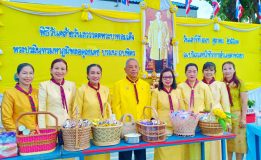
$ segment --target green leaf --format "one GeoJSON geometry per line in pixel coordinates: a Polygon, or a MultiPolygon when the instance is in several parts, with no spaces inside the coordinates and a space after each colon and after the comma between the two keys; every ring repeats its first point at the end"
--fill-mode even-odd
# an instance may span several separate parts
{"type": "Polygon", "coordinates": [[[227,118],[223,120],[227,121],[225,122],[230,122],[230,118],[227,118]]]}
{"type": "Polygon", "coordinates": [[[226,123],[224,119],[220,119],[219,117],[218,121],[222,127],[225,132],[227,129],[226,123]]]}

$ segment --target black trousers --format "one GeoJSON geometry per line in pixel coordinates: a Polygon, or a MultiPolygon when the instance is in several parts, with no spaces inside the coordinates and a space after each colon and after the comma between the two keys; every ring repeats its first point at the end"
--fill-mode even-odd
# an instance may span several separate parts
{"type": "MultiPolygon", "coordinates": [[[[145,149],[141,149],[139,150],[134,150],[134,152],[135,160],[146,160],[146,151],[145,149]]],[[[121,151],[123,152],[119,152],[119,160],[131,160],[132,158],[132,151],[121,151]]]]}
{"type": "Polygon", "coordinates": [[[155,60],[155,69],[156,73],[160,73],[163,69],[163,60],[155,60]]]}
{"type": "Polygon", "coordinates": [[[62,130],[58,131],[58,143],[59,145],[63,145],[64,144],[62,136],[62,130]]]}

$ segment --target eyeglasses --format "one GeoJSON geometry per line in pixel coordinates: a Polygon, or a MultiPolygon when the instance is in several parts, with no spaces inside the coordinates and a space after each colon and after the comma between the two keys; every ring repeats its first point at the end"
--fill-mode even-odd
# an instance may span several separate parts
{"type": "Polygon", "coordinates": [[[161,77],[165,80],[168,79],[173,79],[173,77],[171,76],[165,76],[161,77]]]}

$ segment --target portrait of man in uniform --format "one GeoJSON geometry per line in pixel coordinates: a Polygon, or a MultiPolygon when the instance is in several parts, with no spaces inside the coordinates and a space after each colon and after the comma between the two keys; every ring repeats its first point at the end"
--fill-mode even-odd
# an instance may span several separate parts
{"type": "Polygon", "coordinates": [[[172,15],[169,11],[169,10],[160,11],[152,9],[150,9],[150,8],[146,10],[146,21],[145,36],[147,37],[146,56],[146,65],[145,67],[147,71],[152,72],[150,71],[155,71],[158,73],[160,73],[162,69],[168,67],[172,68],[173,57],[172,56],[172,47],[170,44],[173,31],[172,22],[172,15]]]}

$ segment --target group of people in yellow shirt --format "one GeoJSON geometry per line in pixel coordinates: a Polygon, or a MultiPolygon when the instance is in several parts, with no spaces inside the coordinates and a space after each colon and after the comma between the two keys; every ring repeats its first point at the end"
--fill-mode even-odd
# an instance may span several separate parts
{"type": "MultiPolygon", "coordinates": [[[[244,84],[236,75],[235,65],[231,62],[226,62],[222,65],[223,77],[223,82],[215,80],[216,67],[214,63],[210,62],[205,63],[202,70],[204,74],[203,80],[199,81],[197,77],[198,71],[198,66],[192,62],[186,65],[185,72],[187,79],[186,81],[177,85],[173,71],[168,68],[163,69],[160,75],[159,83],[159,87],[151,92],[149,84],[138,77],[139,73],[139,65],[136,59],[131,58],[126,61],[124,69],[127,76],[114,84],[112,97],[109,88],[100,84],[100,80],[102,76],[102,67],[98,64],[92,64],[87,67],[87,76],[88,82],[77,89],[75,83],[64,79],[68,69],[67,62],[62,59],[55,59],[51,65],[51,79],[39,84],[39,91],[31,86],[34,76],[34,69],[32,65],[27,63],[23,63],[18,66],[16,76],[17,83],[14,88],[5,91],[2,103],[2,122],[4,127],[7,131],[16,130],[15,121],[20,114],[25,112],[40,111],[47,111],[52,113],[58,117],[58,125],[61,127],[65,120],[79,116],[79,118],[92,120],[97,119],[106,118],[108,114],[106,105],[111,103],[113,112],[118,120],[125,114],[129,113],[132,114],[135,120],[140,120],[142,116],[144,106],[153,106],[157,111],[160,119],[167,123],[167,134],[172,134],[173,129],[170,120],[169,113],[181,109],[190,110],[198,113],[205,110],[210,110],[216,107],[222,108],[225,112],[231,112],[239,116],[238,120],[233,118],[229,128],[231,132],[237,134],[236,138],[228,141],[228,158],[232,160],[232,152],[236,152],[237,159],[242,159],[243,154],[246,153],[246,133],[245,126],[246,122],[247,94],[244,84]]],[[[160,148],[155,148],[154,160],[172,160],[187,159],[195,160],[200,159],[200,148],[198,144],[175,146],[160,148]]],[[[24,125],[30,129],[34,129],[37,121],[40,128],[51,127],[55,127],[55,120],[45,115],[39,115],[37,120],[35,116],[25,116],[19,121],[19,125],[24,125]]],[[[208,159],[221,159],[220,142],[209,142],[206,147],[209,151],[206,157],[208,159]]],[[[144,149],[134,151],[135,160],[146,160],[146,151],[144,149]]],[[[119,160],[132,160],[132,151],[119,152],[119,160]]],[[[87,156],[86,159],[93,159],[110,160],[110,154],[103,154],[101,155],[87,156]]]]}

